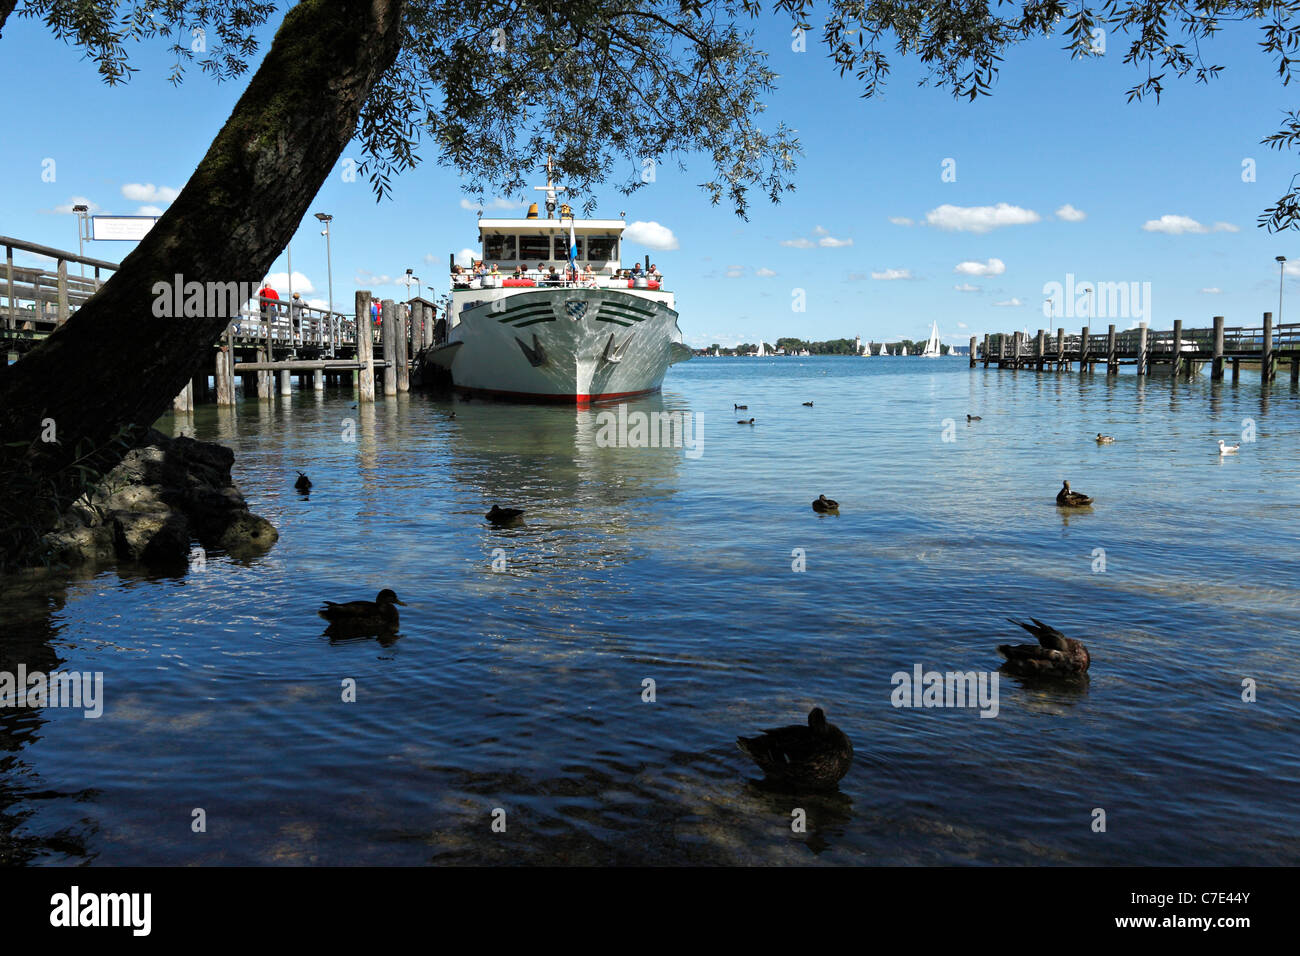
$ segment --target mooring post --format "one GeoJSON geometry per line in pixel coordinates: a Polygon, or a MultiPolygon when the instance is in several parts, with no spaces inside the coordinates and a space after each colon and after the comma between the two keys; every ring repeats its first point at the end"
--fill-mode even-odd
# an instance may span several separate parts
{"type": "Polygon", "coordinates": [[[397,317],[395,349],[397,362],[396,379],[397,391],[402,392],[409,392],[410,325],[414,309],[402,304],[397,304],[395,310],[397,317]]]}
{"type": "Polygon", "coordinates": [[[291,373],[289,369],[285,368],[280,370],[279,376],[279,391],[282,396],[287,396],[291,395],[291,390],[292,386],[291,379],[291,373]]]}
{"type": "Polygon", "coordinates": [[[1213,342],[1211,380],[1222,380],[1224,376],[1224,316],[1213,316],[1213,342]]]}
{"type": "Polygon", "coordinates": [[[57,324],[62,325],[69,318],[69,309],[67,259],[59,258],[57,262],[57,324]]]}
{"type": "Polygon", "coordinates": [[[1266,383],[1273,381],[1273,371],[1272,367],[1273,357],[1272,341],[1273,337],[1273,315],[1271,311],[1265,311],[1263,315],[1263,334],[1261,346],[1261,382],[1266,383]]]}
{"type": "Polygon", "coordinates": [[[423,322],[423,345],[426,349],[432,347],[434,340],[435,315],[433,306],[426,304],[422,306],[423,322]]]}
{"type": "Polygon", "coordinates": [[[381,305],[381,340],[382,358],[386,364],[383,379],[383,395],[397,395],[396,357],[396,305],[393,299],[383,299],[381,305]]]}
{"type": "Polygon", "coordinates": [[[1113,323],[1108,326],[1107,341],[1107,375],[1118,374],[1118,363],[1116,355],[1116,328],[1113,323]]]}
{"type": "MultiPolygon", "coordinates": [[[[270,400],[273,394],[272,373],[264,370],[259,370],[256,374],[259,400],[270,400]]],[[[256,362],[261,363],[270,362],[269,349],[257,349],[256,362]]]]}
{"type": "Polygon", "coordinates": [[[324,391],[324,369],[317,369],[313,371],[312,382],[314,391],[324,391]]]}
{"type": "Polygon", "coordinates": [[[1058,328],[1056,337],[1057,343],[1057,370],[1061,371],[1066,363],[1064,328],[1058,328]]]}
{"type": "Polygon", "coordinates": [[[1231,365],[1232,373],[1231,378],[1234,383],[1239,382],[1240,362],[1240,358],[1235,356],[1231,360],[1231,365]]]}
{"type": "Polygon", "coordinates": [[[1139,337],[1137,361],[1137,375],[1142,376],[1148,375],[1148,341],[1149,325],[1146,321],[1139,323],[1139,337]]]}
{"type": "Polygon", "coordinates": [[[355,298],[357,360],[360,367],[359,402],[373,402],[375,397],[373,353],[373,338],[371,332],[370,312],[371,296],[370,291],[356,291],[355,298]]]}
{"type": "Polygon", "coordinates": [[[177,414],[187,414],[193,411],[193,383],[191,379],[185,386],[176,396],[173,401],[173,411],[177,414]]]}
{"type": "Polygon", "coordinates": [[[989,368],[990,358],[990,337],[989,333],[985,333],[983,343],[983,364],[985,369],[989,368]]]}
{"type": "Polygon", "coordinates": [[[1022,332],[1018,331],[1013,333],[1012,340],[1012,348],[1011,365],[1012,369],[1019,369],[1020,365],[1020,357],[1022,332]]]}
{"type": "Polygon", "coordinates": [[[1040,372],[1043,371],[1046,356],[1045,347],[1045,334],[1044,330],[1038,329],[1035,347],[1036,370],[1040,372]]]}
{"type": "Polygon", "coordinates": [[[977,350],[976,348],[977,340],[976,336],[971,336],[969,340],[969,368],[975,368],[977,363],[977,350]]]}
{"type": "Polygon", "coordinates": [[[214,376],[216,387],[216,401],[218,406],[230,406],[234,404],[232,381],[229,370],[232,356],[223,344],[217,349],[214,376]]]}
{"type": "Polygon", "coordinates": [[[1176,378],[1179,373],[1181,360],[1182,319],[1175,319],[1173,326],[1173,342],[1172,346],[1173,350],[1171,360],[1171,374],[1176,378]]]}
{"type": "Polygon", "coordinates": [[[1079,354],[1078,352],[1079,368],[1081,373],[1087,371],[1088,342],[1090,331],[1089,326],[1084,326],[1081,333],[1079,354]]]}

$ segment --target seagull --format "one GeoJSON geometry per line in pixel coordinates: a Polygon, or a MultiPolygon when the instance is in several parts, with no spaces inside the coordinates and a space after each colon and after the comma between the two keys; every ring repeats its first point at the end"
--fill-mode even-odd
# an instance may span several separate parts
{"type": "Polygon", "coordinates": [[[1234,454],[1239,452],[1240,448],[1240,444],[1235,444],[1230,446],[1225,444],[1224,440],[1220,439],[1218,442],[1219,455],[1234,454]]]}
{"type": "Polygon", "coordinates": [[[821,707],[815,707],[808,713],[807,726],[794,725],[766,730],[756,737],[737,737],[737,746],[761,768],[769,780],[792,785],[821,789],[831,789],[849,770],[853,756],[853,748],[847,736],[837,727],[828,723],[821,707]]]}

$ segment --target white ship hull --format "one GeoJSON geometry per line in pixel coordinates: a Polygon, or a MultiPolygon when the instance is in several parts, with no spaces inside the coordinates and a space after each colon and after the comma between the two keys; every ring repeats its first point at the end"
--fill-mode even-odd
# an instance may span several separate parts
{"type": "Polygon", "coordinates": [[[534,401],[585,403],[651,393],[660,390],[668,365],[691,357],[691,350],[682,344],[671,293],[606,288],[564,287],[464,290],[452,294],[453,321],[446,344],[429,355],[431,361],[450,370],[454,388],[460,392],[534,401]]]}

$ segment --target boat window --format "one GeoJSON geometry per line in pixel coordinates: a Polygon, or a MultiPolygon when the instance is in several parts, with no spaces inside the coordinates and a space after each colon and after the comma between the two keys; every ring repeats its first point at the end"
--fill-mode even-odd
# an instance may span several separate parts
{"type": "Polygon", "coordinates": [[[586,243],[586,253],[582,258],[595,262],[603,262],[617,259],[617,237],[605,235],[594,235],[585,237],[586,243]]]}
{"type": "Polygon", "coordinates": [[[545,260],[551,258],[551,237],[546,235],[520,235],[519,240],[519,261],[545,260]]]}
{"type": "MultiPolygon", "coordinates": [[[[569,238],[567,233],[554,236],[554,258],[567,261],[569,257],[569,238]]],[[[577,258],[580,260],[585,258],[583,253],[585,237],[577,236],[576,239],[578,246],[577,258]]]]}
{"type": "Polygon", "coordinates": [[[484,259],[488,261],[515,260],[515,235],[487,235],[484,242],[484,259]]]}

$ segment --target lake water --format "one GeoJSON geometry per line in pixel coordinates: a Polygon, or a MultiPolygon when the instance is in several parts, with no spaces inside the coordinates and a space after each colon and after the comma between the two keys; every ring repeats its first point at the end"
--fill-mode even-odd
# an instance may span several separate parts
{"type": "Polygon", "coordinates": [[[1284,380],[1264,393],[1249,370],[1240,384],[969,369],[964,359],[698,359],[670,369],[662,396],[628,404],[631,411],[691,411],[702,421],[702,449],[601,447],[596,411],[403,397],[356,410],[351,392],[303,393],[161,423],[235,448],[236,477],[252,508],[278,526],[281,540],[265,558],[244,565],[214,553],[184,576],[155,577],[110,571],[60,584],[4,584],[4,666],[104,672],[104,716],[54,708],[0,711],[0,862],[112,864],[423,863],[1294,864],[1300,861],[1298,722],[1300,715],[1300,399],[1284,380]],[[996,644],[1030,640],[1003,619],[1033,615],[1088,643],[1092,680],[1080,688],[1029,687],[1003,677],[995,719],[968,709],[905,709],[890,704],[895,672],[996,670],[996,644]],[[853,739],[857,758],[836,794],[791,796],[762,787],[734,737],[803,719],[816,704],[853,739]],[[322,599],[370,598],[390,586],[407,602],[398,639],[331,642],[315,612],[322,599]],[[1098,500],[1092,511],[1064,514],[1052,502],[1063,478],[1098,500]],[[495,530],[482,517],[493,502],[527,509],[523,525],[495,530]],[[1256,439],[1221,461],[1214,440],[1237,441],[1253,422],[1256,439]],[[841,502],[839,516],[817,516],[808,503],[821,492],[841,502]],[[316,483],[306,500],[291,489],[298,467],[316,483]],[[792,831],[793,809],[807,812],[807,832],[792,831]],[[1242,702],[1244,679],[1256,682],[1256,702],[1242,702]],[[343,702],[343,681],[356,681],[356,702],[343,702]],[[190,826],[201,807],[207,832],[190,826]]]}

